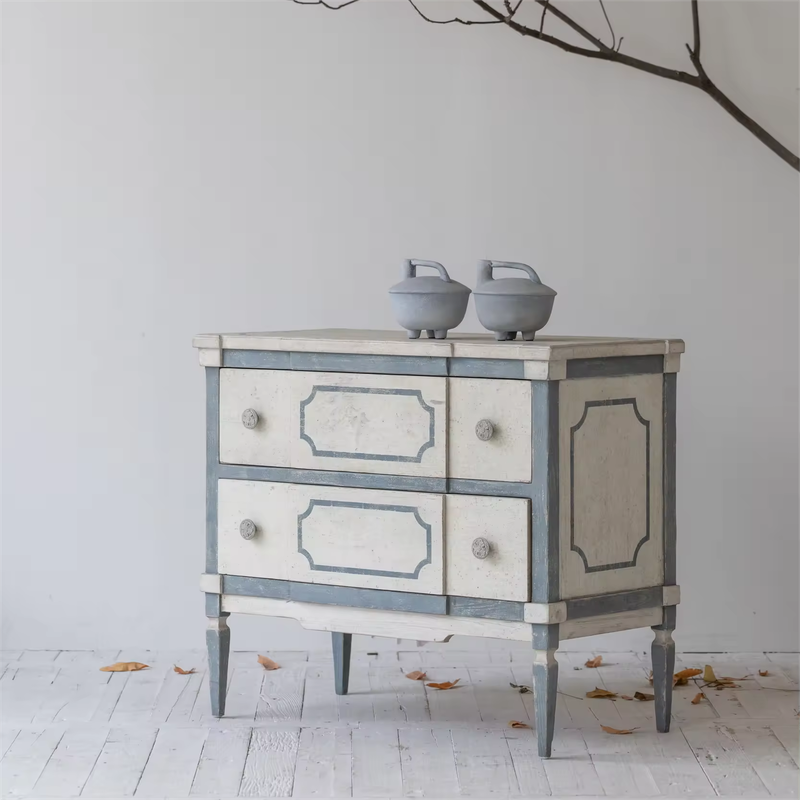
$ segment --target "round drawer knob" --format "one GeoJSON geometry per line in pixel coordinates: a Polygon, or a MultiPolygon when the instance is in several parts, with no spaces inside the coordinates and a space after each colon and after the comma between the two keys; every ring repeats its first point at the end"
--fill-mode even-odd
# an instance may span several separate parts
{"type": "Polygon", "coordinates": [[[259,414],[252,408],[248,408],[243,411],[242,416],[242,424],[247,429],[255,429],[259,420],[259,414]]]}
{"type": "Polygon", "coordinates": [[[488,557],[491,551],[491,544],[486,538],[478,537],[472,542],[472,552],[475,557],[482,560],[488,557]]]}
{"type": "Polygon", "coordinates": [[[257,531],[257,525],[250,519],[244,519],[240,524],[239,529],[240,535],[247,540],[253,539],[257,531]]]}
{"type": "Polygon", "coordinates": [[[475,431],[477,438],[482,441],[487,441],[491,439],[494,433],[494,426],[492,422],[486,419],[482,419],[476,424],[475,431]]]}

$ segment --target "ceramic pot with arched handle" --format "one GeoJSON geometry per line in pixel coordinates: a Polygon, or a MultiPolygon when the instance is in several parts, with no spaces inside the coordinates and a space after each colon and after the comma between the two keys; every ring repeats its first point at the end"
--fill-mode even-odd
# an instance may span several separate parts
{"type": "Polygon", "coordinates": [[[408,259],[404,263],[404,279],[389,290],[390,297],[395,315],[400,325],[407,330],[409,339],[419,338],[422,330],[426,330],[428,338],[444,339],[450,329],[457,327],[464,319],[471,290],[459,282],[452,280],[443,265],[438,262],[408,259]],[[429,267],[437,270],[438,276],[417,276],[416,271],[418,267],[429,267]]]}
{"type": "Polygon", "coordinates": [[[522,333],[522,339],[533,342],[536,333],[546,325],[551,315],[556,294],[553,289],[543,284],[535,270],[528,265],[518,262],[484,260],[479,262],[476,287],[474,291],[476,310],[479,320],[484,327],[493,332],[498,341],[515,339],[518,331],[522,333]],[[494,268],[509,268],[527,272],[527,278],[494,278],[493,272],[494,268]]]}

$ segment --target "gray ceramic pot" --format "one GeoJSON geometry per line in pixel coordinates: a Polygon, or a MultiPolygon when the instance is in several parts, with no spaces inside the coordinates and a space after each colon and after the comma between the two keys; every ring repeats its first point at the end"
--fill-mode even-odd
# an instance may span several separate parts
{"type": "Polygon", "coordinates": [[[464,319],[471,289],[451,279],[443,265],[435,261],[407,260],[404,263],[404,279],[389,290],[393,310],[400,325],[408,331],[408,337],[412,339],[419,338],[422,330],[426,330],[428,338],[445,339],[449,329],[457,327],[464,319]],[[416,267],[430,267],[438,271],[440,277],[430,276],[416,277],[416,267]]]}
{"type": "Polygon", "coordinates": [[[497,340],[514,340],[519,330],[524,340],[531,341],[535,339],[535,333],[546,325],[551,315],[556,293],[553,289],[542,284],[536,272],[528,265],[517,262],[485,261],[479,262],[476,288],[474,292],[477,315],[482,325],[494,333],[497,340]],[[517,269],[528,272],[528,278],[508,278],[494,279],[492,270],[497,267],[517,269]]]}

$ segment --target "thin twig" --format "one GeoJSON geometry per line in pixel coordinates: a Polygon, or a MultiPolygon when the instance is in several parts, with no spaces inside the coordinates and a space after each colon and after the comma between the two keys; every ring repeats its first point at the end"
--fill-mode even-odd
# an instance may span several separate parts
{"type": "MultiPolygon", "coordinates": [[[[477,20],[466,20],[456,17],[444,20],[439,20],[431,18],[422,12],[413,0],[408,0],[409,3],[420,16],[426,21],[432,24],[437,24],[444,25],[454,23],[464,25],[489,25],[502,23],[505,19],[477,20]]],[[[509,18],[514,15],[509,11],[509,18]]],[[[356,2],[356,0],[349,0],[349,2],[356,2]]]]}
{"type": "Polygon", "coordinates": [[[603,0],[598,0],[610,32],[612,37],[612,41],[611,48],[616,51],[616,37],[611,23],[608,14],[607,14],[603,0]]]}
{"type": "Polygon", "coordinates": [[[539,31],[540,36],[543,31],[545,17],[547,13],[549,6],[549,0],[545,0],[545,2],[541,5],[543,6],[540,20],[539,31]]]}
{"type": "Polygon", "coordinates": [[[561,691],[559,691],[556,693],[578,700],[584,700],[585,698],[578,697],[561,691]]]}

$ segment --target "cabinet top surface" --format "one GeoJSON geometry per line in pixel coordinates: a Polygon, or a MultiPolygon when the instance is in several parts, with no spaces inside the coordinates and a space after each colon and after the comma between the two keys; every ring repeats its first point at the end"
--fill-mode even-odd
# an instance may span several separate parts
{"type": "Polygon", "coordinates": [[[405,356],[482,358],[539,361],[559,361],[578,358],[592,358],[641,355],[666,355],[684,352],[684,342],[679,339],[552,336],[539,336],[534,342],[516,341],[497,342],[491,334],[452,332],[446,340],[425,339],[409,340],[404,331],[388,331],[345,329],[307,330],[240,333],[201,334],[194,337],[193,344],[195,348],[221,350],[230,349],[405,356]]]}

